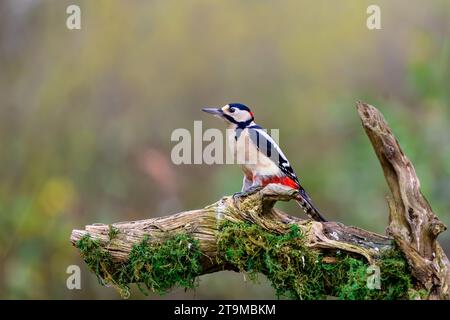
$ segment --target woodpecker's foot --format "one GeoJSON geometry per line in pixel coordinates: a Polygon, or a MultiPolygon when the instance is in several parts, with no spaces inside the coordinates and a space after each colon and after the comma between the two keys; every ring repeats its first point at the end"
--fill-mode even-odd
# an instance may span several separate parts
{"type": "Polygon", "coordinates": [[[236,205],[236,201],[240,199],[241,198],[246,197],[255,193],[261,190],[263,188],[260,186],[253,186],[255,187],[251,187],[246,190],[241,192],[237,192],[233,194],[232,199],[233,197],[233,201],[236,205]]]}

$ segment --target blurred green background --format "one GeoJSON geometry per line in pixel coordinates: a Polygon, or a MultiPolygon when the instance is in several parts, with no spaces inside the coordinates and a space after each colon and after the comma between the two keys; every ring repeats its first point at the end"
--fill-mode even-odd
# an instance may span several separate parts
{"type": "MultiPolygon", "coordinates": [[[[170,158],[172,131],[177,128],[193,129],[193,120],[204,120],[203,128],[223,128],[224,124],[201,113],[202,106],[241,102],[253,108],[258,123],[267,128],[279,128],[281,145],[316,204],[329,218],[383,233],[388,221],[385,197],[388,191],[381,169],[356,113],[355,101],[361,99],[376,106],[382,111],[417,170],[425,194],[437,215],[450,226],[450,1],[395,0],[377,1],[348,0],[268,1],[117,1],[2,0],[0,7],[0,298],[44,299],[120,298],[115,289],[100,286],[69,242],[70,231],[95,222],[108,223],[161,216],[185,209],[200,208],[241,188],[241,171],[236,165],[173,165],[170,158]],[[366,8],[370,3],[381,6],[382,30],[369,31],[366,27],[366,8]],[[82,273],[82,290],[66,289],[66,267],[73,264],[80,265],[82,273]],[[82,30],[66,29],[66,6],[77,3],[81,8],[82,30]]],[[[242,274],[223,272],[201,277],[196,291],[174,290],[164,298],[274,298],[274,292],[262,276],[260,285],[246,282],[242,274]]],[[[291,214],[304,216],[294,203],[278,205],[291,214]]],[[[450,231],[439,238],[446,251],[450,255],[450,231]]],[[[131,298],[147,298],[136,290],[131,298]]]]}

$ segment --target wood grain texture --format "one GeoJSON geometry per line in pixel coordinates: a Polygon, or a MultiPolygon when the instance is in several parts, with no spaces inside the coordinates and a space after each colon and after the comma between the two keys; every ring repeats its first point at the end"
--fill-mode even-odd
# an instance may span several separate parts
{"type": "Polygon", "coordinates": [[[420,190],[420,182],[416,174],[414,167],[401,148],[398,142],[380,111],[374,107],[362,102],[357,102],[357,109],[364,128],[373,146],[375,152],[379,160],[392,195],[388,201],[390,210],[389,215],[389,225],[387,231],[389,235],[393,237],[409,262],[413,275],[431,294],[430,299],[449,299],[449,287],[450,279],[449,260],[436,240],[439,234],[446,230],[446,227],[433,212],[430,205],[420,190]]]}
{"type": "Polygon", "coordinates": [[[319,250],[339,250],[362,256],[370,263],[376,259],[382,249],[392,248],[393,242],[390,238],[354,227],[346,226],[336,222],[326,222],[322,223],[290,216],[272,207],[277,200],[287,201],[295,197],[296,191],[287,187],[271,184],[263,189],[235,202],[232,197],[224,197],[215,203],[202,209],[177,213],[169,216],[138,221],[116,223],[111,226],[119,231],[112,241],[109,240],[109,234],[110,226],[105,224],[95,224],[86,226],[84,230],[72,230],[71,240],[73,245],[86,234],[90,234],[93,239],[98,239],[116,262],[125,262],[134,244],[142,241],[148,235],[150,241],[160,242],[173,235],[180,232],[187,232],[199,240],[201,250],[204,257],[202,263],[205,273],[226,269],[234,269],[230,266],[217,265],[217,254],[216,238],[221,222],[226,220],[234,222],[248,222],[257,224],[265,230],[279,234],[289,232],[291,224],[297,224],[302,231],[307,237],[309,247],[319,250]]]}

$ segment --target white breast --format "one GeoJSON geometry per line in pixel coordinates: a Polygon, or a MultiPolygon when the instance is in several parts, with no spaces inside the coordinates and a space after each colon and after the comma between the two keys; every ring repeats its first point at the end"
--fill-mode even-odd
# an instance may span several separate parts
{"type": "Polygon", "coordinates": [[[240,164],[245,174],[251,172],[253,176],[257,175],[262,176],[282,175],[281,171],[275,163],[267,156],[259,152],[256,145],[250,139],[247,129],[243,129],[237,141],[235,138],[236,135],[234,130],[227,130],[228,145],[234,156],[234,163],[240,164]]]}

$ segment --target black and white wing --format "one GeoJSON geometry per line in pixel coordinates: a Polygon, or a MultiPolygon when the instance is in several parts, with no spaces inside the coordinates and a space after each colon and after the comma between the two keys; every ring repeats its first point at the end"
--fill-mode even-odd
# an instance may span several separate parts
{"type": "Polygon", "coordinates": [[[252,141],[257,147],[259,151],[271,159],[285,175],[297,183],[300,195],[299,199],[297,201],[300,205],[311,218],[317,221],[327,221],[321,214],[317,208],[316,208],[311,199],[305,190],[301,185],[294,171],[286,157],[277,144],[267,132],[259,126],[255,125],[247,128],[249,131],[249,136],[252,141]]]}
{"type": "Polygon", "coordinates": [[[258,150],[272,160],[279,168],[284,174],[293,180],[299,185],[301,185],[295,173],[288,160],[277,144],[269,134],[261,127],[257,125],[247,127],[249,136],[252,142],[257,146],[258,150]]]}

